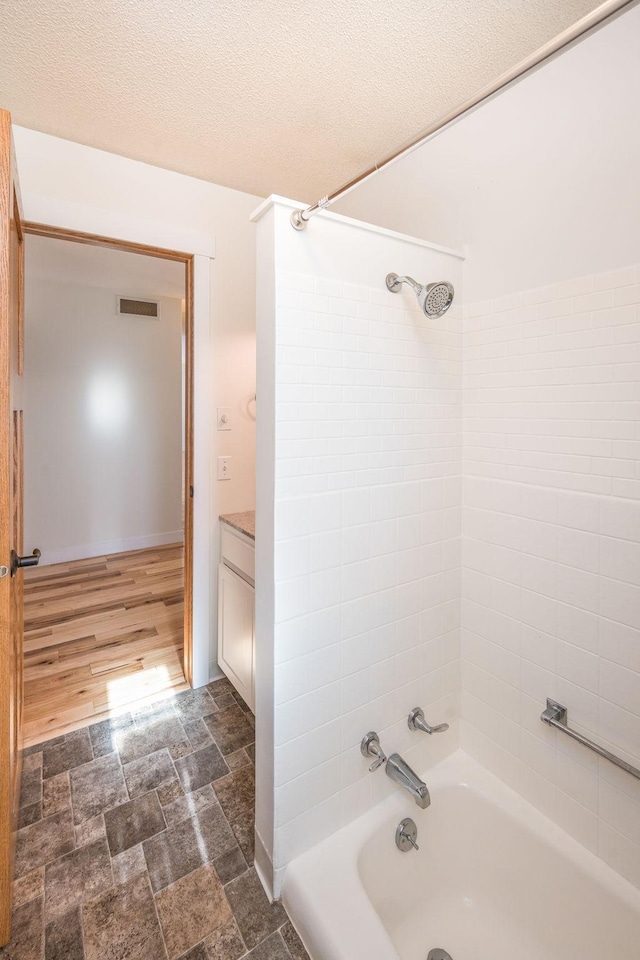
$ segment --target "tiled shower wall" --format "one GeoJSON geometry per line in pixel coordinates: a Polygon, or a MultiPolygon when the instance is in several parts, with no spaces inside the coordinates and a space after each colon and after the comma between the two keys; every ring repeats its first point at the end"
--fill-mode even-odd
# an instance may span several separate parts
{"type": "Polygon", "coordinates": [[[304,236],[293,234],[286,210],[285,242],[292,233],[292,249],[281,257],[288,270],[279,270],[276,240],[275,306],[275,558],[274,713],[275,795],[273,861],[277,877],[291,859],[358,816],[394,788],[382,770],[370,775],[358,745],[368,730],[378,730],[385,751],[401,750],[420,769],[458,745],[459,679],[461,392],[461,312],[458,306],[440,320],[427,324],[411,291],[394,296],[385,289],[384,276],[392,269],[455,282],[461,300],[461,260],[436,253],[427,246],[323,218],[304,236]],[[450,733],[432,739],[408,731],[406,717],[415,705],[423,706],[432,722],[450,721],[450,733]],[[307,243],[318,243],[316,272],[289,269],[307,243]]]}
{"type": "Polygon", "coordinates": [[[464,355],[462,682],[463,746],[559,824],[634,883],[640,885],[640,783],[539,720],[547,696],[566,704],[570,723],[638,766],[640,755],[640,271],[634,266],[588,277],[465,308],[464,355]]]}
{"type": "MultiPolygon", "coordinates": [[[[275,891],[286,863],[396,789],[384,776],[369,774],[359,751],[360,738],[369,729],[379,730],[385,750],[400,750],[421,771],[458,744],[458,705],[462,686],[462,746],[626,877],[640,885],[640,783],[546,726],[539,719],[548,695],[566,704],[571,723],[637,764],[640,730],[640,278],[635,266],[467,307],[461,330],[461,262],[417,242],[324,216],[302,238],[291,231],[287,210],[275,206],[274,225],[258,224],[272,244],[259,303],[259,370],[264,369],[261,410],[270,409],[275,446],[265,441],[263,462],[272,457],[271,489],[258,513],[265,564],[274,561],[275,616],[258,615],[258,630],[271,623],[272,637],[257,638],[258,657],[272,650],[274,682],[261,691],[276,699],[258,714],[272,717],[273,748],[257,752],[276,759],[257,811],[275,804],[257,832],[275,869],[275,891]],[[453,280],[459,299],[443,320],[425,324],[410,293],[397,297],[384,291],[383,276],[390,269],[453,280]],[[420,703],[432,721],[453,720],[451,732],[437,740],[408,733],[405,714],[420,703]],[[261,302],[270,301],[261,322],[261,302]]],[[[258,574],[257,603],[268,611],[269,577],[258,574]]]]}
{"type": "Polygon", "coordinates": [[[390,789],[386,778],[370,776],[358,748],[366,731],[376,729],[388,750],[419,746],[407,736],[405,715],[418,703],[437,717],[457,718],[459,679],[460,492],[460,336],[454,317],[424,333],[416,305],[373,288],[285,272],[278,277],[279,397],[277,404],[276,563],[276,842],[283,862],[368,809],[390,789]]]}

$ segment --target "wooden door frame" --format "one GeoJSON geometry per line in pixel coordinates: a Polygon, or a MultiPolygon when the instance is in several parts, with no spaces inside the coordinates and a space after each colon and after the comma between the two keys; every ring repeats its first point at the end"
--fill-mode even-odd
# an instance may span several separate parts
{"type": "Polygon", "coordinates": [[[184,501],[184,620],[183,665],[186,682],[193,687],[193,495],[194,471],[194,255],[169,249],[28,221],[22,221],[23,234],[68,241],[112,249],[183,263],[185,267],[185,380],[184,389],[185,409],[184,418],[185,432],[184,501]]]}
{"type": "Polygon", "coordinates": [[[0,692],[0,757],[2,768],[0,775],[0,946],[9,942],[11,929],[11,884],[17,834],[22,762],[21,737],[23,698],[23,660],[21,643],[16,646],[16,634],[22,641],[22,608],[21,579],[17,581],[9,575],[11,549],[22,552],[20,503],[17,514],[15,509],[16,479],[22,491],[21,461],[21,411],[14,409],[13,378],[22,374],[23,314],[22,308],[24,239],[22,209],[10,114],[0,109],[0,437],[3,443],[0,460],[0,537],[3,571],[0,589],[2,596],[0,615],[0,667],[2,675],[2,688],[0,692]],[[12,272],[12,235],[15,230],[18,246],[15,276],[12,272]],[[17,286],[17,305],[12,303],[13,283],[17,286]],[[16,430],[16,412],[20,426],[16,430]],[[14,319],[13,308],[18,310],[14,319]]]}

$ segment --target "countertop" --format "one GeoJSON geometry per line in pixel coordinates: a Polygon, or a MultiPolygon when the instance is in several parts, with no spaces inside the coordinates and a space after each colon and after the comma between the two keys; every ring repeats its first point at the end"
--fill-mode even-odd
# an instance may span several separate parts
{"type": "Polygon", "coordinates": [[[230,526],[246,535],[255,541],[255,511],[244,511],[246,512],[235,513],[224,515],[220,515],[219,519],[230,526]]]}

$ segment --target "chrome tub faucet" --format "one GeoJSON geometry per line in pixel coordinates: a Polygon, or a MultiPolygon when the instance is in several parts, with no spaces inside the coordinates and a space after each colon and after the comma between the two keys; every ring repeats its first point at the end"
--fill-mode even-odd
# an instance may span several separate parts
{"type": "Polygon", "coordinates": [[[422,809],[426,809],[430,804],[430,795],[427,786],[399,754],[395,753],[389,757],[385,767],[386,774],[393,780],[409,792],[413,797],[417,805],[422,809]]]}
{"type": "Polygon", "coordinates": [[[395,753],[387,758],[381,747],[379,737],[374,731],[370,731],[363,739],[361,743],[361,754],[367,759],[374,758],[368,770],[373,772],[383,765],[388,776],[410,793],[419,807],[425,810],[430,804],[430,795],[426,785],[399,754],[395,753]]]}

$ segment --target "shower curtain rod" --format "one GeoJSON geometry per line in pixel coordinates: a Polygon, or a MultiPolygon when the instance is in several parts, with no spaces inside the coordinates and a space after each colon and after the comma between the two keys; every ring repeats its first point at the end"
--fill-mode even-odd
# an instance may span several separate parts
{"type": "Polygon", "coordinates": [[[297,209],[291,215],[291,224],[297,230],[304,230],[308,222],[316,213],[327,208],[352,190],[427,142],[444,129],[471,111],[543,64],[583,37],[619,14],[625,9],[635,6],[640,0],[606,0],[602,4],[555,37],[476,94],[431,124],[417,136],[361,174],[349,181],[333,192],[323,197],[316,203],[303,209],[297,209]]]}

